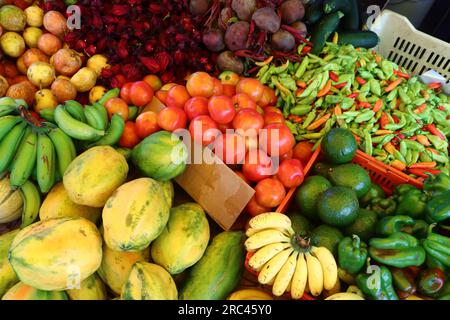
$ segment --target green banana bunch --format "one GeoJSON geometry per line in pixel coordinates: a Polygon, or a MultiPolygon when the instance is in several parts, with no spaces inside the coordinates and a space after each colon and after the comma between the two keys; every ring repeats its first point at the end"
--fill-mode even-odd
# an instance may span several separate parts
{"type": "Polygon", "coordinates": [[[39,133],[37,141],[37,165],[36,163],[37,171],[37,181],[40,189],[42,193],[46,193],[50,191],[51,187],[55,184],[56,158],[56,153],[55,148],[51,140],[46,133],[39,133]]]}

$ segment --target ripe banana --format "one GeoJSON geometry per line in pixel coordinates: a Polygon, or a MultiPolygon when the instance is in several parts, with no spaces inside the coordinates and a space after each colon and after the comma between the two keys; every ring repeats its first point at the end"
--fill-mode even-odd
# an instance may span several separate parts
{"type": "Polygon", "coordinates": [[[257,233],[248,238],[245,242],[246,250],[252,252],[269,244],[280,242],[285,242],[290,243],[291,239],[280,231],[275,229],[267,229],[269,230],[264,230],[257,233]]]}
{"type": "Polygon", "coordinates": [[[94,102],[92,106],[100,113],[103,119],[103,121],[105,124],[105,128],[106,128],[109,121],[109,118],[108,113],[105,107],[101,104],[97,102],[94,102]]]}
{"type": "Polygon", "coordinates": [[[56,128],[49,131],[48,135],[52,142],[54,146],[57,158],[58,170],[60,176],[63,177],[64,173],[69,165],[77,155],[75,146],[71,138],[67,135],[59,128],[56,128]]]}
{"type": "Polygon", "coordinates": [[[325,247],[312,247],[311,251],[314,256],[318,259],[321,265],[323,272],[323,285],[326,290],[332,290],[338,280],[338,268],[334,257],[330,251],[325,247]]]}
{"type": "Polygon", "coordinates": [[[28,127],[25,134],[23,139],[14,158],[10,175],[11,186],[16,187],[22,186],[29,178],[31,175],[36,163],[37,143],[37,134],[32,131],[31,127],[28,127]]]}
{"type": "Polygon", "coordinates": [[[294,235],[290,233],[289,230],[285,229],[275,228],[259,229],[255,229],[250,227],[246,231],[246,236],[249,237],[250,237],[255,234],[262,231],[267,230],[277,230],[279,231],[285,235],[289,237],[290,237],[294,235]]]}
{"type": "Polygon", "coordinates": [[[48,109],[44,109],[39,112],[40,117],[49,122],[55,123],[54,114],[55,110],[50,108],[46,108],[48,109]]]}
{"type": "Polygon", "coordinates": [[[35,221],[38,216],[41,204],[41,200],[39,192],[36,186],[30,181],[27,181],[20,187],[23,200],[23,205],[22,218],[21,229],[31,224],[35,221]]]}
{"type": "Polygon", "coordinates": [[[323,272],[321,264],[318,259],[308,252],[304,255],[306,256],[306,260],[308,271],[308,284],[310,291],[313,296],[318,296],[322,293],[323,289],[323,272]]]}
{"type": "Polygon", "coordinates": [[[50,138],[44,133],[40,133],[38,136],[37,145],[37,179],[40,190],[43,193],[47,193],[55,183],[56,157],[55,150],[52,142],[50,138]]]}
{"type": "Polygon", "coordinates": [[[117,143],[120,139],[123,133],[125,126],[125,122],[121,116],[117,114],[114,114],[111,119],[111,123],[105,135],[99,140],[90,145],[89,147],[96,146],[100,146],[109,145],[111,146],[117,143]]]}
{"type": "Polygon", "coordinates": [[[256,271],[260,271],[260,270],[263,266],[265,264],[277,254],[282,251],[291,246],[289,243],[274,243],[263,247],[256,252],[249,260],[249,265],[252,269],[256,271]]]}
{"type": "Polygon", "coordinates": [[[90,126],[89,125],[77,120],[70,115],[62,106],[58,106],[55,111],[55,121],[58,126],[69,136],[76,139],[81,140],[88,140],[95,141],[104,136],[104,131],[95,129],[90,126]]]}
{"type": "Polygon", "coordinates": [[[279,272],[276,276],[272,289],[272,293],[276,296],[281,296],[286,292],[294,274],[297,262],[298,252],[293,252],[289,257],[279,272]]]}
{"type": "Polygon", "coordinates": [[[249,222],[249,226],[254,229],[259,230],[270,228],[284,229],[288,230],[292,229],[291,226],[291,220],[285,215],[280,213],[274,212],[264,213],[256,216],[252,218],[249,222]]]}
{"type": "Polygon", "coordinates": [[[292,279],[291,288],[290,290],[292,299],[299,299],[303,296],[307,282],[308,277],[308,273],[307,264],[303,253],[299,253],[295,270],[292,279]]]}
{"type": "Polygon", "coordinates": [[[265,264],[261,270],[258,276],[258,282],[262,284],[268,284],[273,281],[280,270],[286,262],[293,251],[293,248],[289,248],[279,253],[265,264]]]}
{"type": "Polygon", "coordinates": [[[87,119],[86,119],[84,111],[84,107],[81,104],[74,100],[69,100],[64,103],[64,109],[75,119],[84,123],[86,123],[87,119]]]}
{"type": "Polygon", "coordinates": [[[9,115],[0,118],[0,140],[2,140],[11,130],[15,125],[21,121],[21,117],[19,116],[15,116],[9,115]]]}
{"type": "Polygon", "coordinates": [[[25,132],[25,128],[27,127],[27,123],[23,122],[20,122],[1,140],[0,145],[0,173],[7,169],[15,154],[25,132]]]}
{"type": "Polygon", "coordinates": [[[331,296],[326,298],[325,300],[364,300],[364,298],[356,294],[347,292],[340,292],[342,293],[337,293],[331,296]]]}
{"type": "Polygon", "coordinates": [[[102,115],[98,110],[91,106],[86,106],[84,109],[84,113],[88,124],[92,127],[98,130],[105,130],[107,126],[107,122],[105,123],[102,115]]]}

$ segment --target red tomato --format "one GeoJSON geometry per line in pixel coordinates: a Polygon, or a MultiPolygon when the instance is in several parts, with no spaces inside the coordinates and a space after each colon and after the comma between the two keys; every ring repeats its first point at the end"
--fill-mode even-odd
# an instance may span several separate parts
{"type": "Polygon", "coordinates": [[[135,123],[130,121],[125,122],[125,127],[122,135],[119,141],[119,145],[122,147],[127,148],[132,148],[136,146],[140,141],[140,139],[137,133],[135,123]]]}
{"type": "Polygon", "coordinates": [[[269,178],[262,180],[256,185],[255,190],[255,197],[258,204],[265,207],[273,208],[281,204],[286,195],[286,191],[285,188],[281,182],[275,179],[269,178]]]}
{"type": "Polygon", "coordinates": [[[128,82],[130,83],[127,83],[121,88],[120,93],[120,98],[122,98],[127,104],[131,104],[130,94],[130,90],[133,84],[132,82],[128,82]]]}
{"type": "Polygon", "coordinates": [[[284,116],[282,114],[274,112],[266,112],[264,115],[264,119],[265,125],[273,124],[275,123],[279,123],[284,124],[285,122],[284,116]]]}
{"type": "Polygon", "coordinates": [[[233,131],[232,123],[228,123],[226,124],[217,124],[217,125],[219,129],[222,133],[226,133],[228,129],[233,131]]]}
{"type": "Polygon", "coordinates": [[[257,203],[255,196],[253,196],[250,201],[247,205],[245,209],[248,214],[253,217],[254,217],[260,214],[270,212],[271,210],[271,208],[265,207],[257,203]]]}
{"type": "Polygon", "coordinates": [[[259,80],[251,78],[243,78],[237,83],[236,88],[236,92],[239,93],[245,93],[251,97],[255,102],[259,102],[263,95],[264,89],[264,87],[259,80]]]}
{"type": "Polygon", "coordinates": [[[162,90],[160,90],[155,93],[155,97],[159,100],[164,104],[166,104],[166,100],[168,95],[168,91],[162,90]]]}
{"type": "Polygon", "coordinates": [[[162,85],[162,81],[155,75],[148,75],[144,77],[143,81],[144,81],[151,86],[154,91],[157,91],[161,89],[162,85]]]}
{"type": "Polygon", "coordinates": [[[183,108],[186,103],[191,97],[185,87],[180,85],[175,85],[168,91],[167,96],[165,99],[165,103],[167,107],[174,107],[183,108]]]}
{"type": "Polygon", "coordinates": [[[264,87],[263,94],[260,100],[258,101],[258,105],[262,107],[265,107],[271,105],[275,105],[277,102],[277,98],[274,90],[269,87],[265,86],[264,87]]]}
{"type": "Polygon", "coordinates": [[[200,115],[192,120],[190,124],[189,129],[191,136],[196,142],[202,143],[203,146],[207,146],[215,140],[217,136],[221,134],[220,130],[218,129],[217,125],[209,116],[205,115],[200,115]]]}
{"type": "Polygon", "coordinates": [[[158,124],[162,129],[173,132],[178,129],[186,128],[187,118],[186,114],[183,109],[176,107],[166,107],[158,113],[158,124]]]}
{"type": "Polygon", "coordinates": [[[241,93],[237,94],[232,97],[232,101],[234,108],[238,111],[242,109],[248,108],[257,110],[256,109],[256,104],[254,100],[248,95],[244,93],[241,93]]]}
{"type": "Polygon", "coordinates": [[[201,115],[207,115],[209,114],[208,107],[208,99],[203,97],[193,97],[187,101],[184,107],[184,110],[189,120],[191,120],[201,115]]]}
{"type": "Polygon", "coordinates": [[[241,164],[244,160],[246,153],[246,149],[245,138],[235,133],[226,133],[217,137],[214,144],[214,151],[217,156],[226,164],[241,164]]]}
{"type": "Polygon", "coordinates": [[[281,109],[278,108],[273,106],[267,106],[269,107],[264,107],[263,109],[265,113],[274,112],[282,115],[283,114],[281,109]]]}
{"type": "Polygon", "coordinates": [[[292,148],[289,152],[280,156],[280,161],[292,159],[293,155],[293,151],[292,148]]]}
{"type": "Polygon", "coordinates": [[[280,165],[278,170],[277,177],[286,188],[296,187],[302,184],[304,179],[303,164],[297,159],[286,160],[282,161],[280,165]]]}
{"type": "Polygon", "coordinates": [[[231,122],[235,116],[236,113],[230,98],[226,96],[215,96],[210,98],[208,106],[209,114],[213,120],[220,124],[226,124],[231,122]]]}
{"type": "Polygon", "coordinates": [[[313,144],[306,141],[301,141],[303,142],[300,142],[294,147],[293,152],[293,158],[300,160],[301,162],[305,167],[307,163],[308,163],[312,156],[314,152],[313,153],[312,149],[314,145],[313,144]]]}
{"type": "Polygon", "coordinates": [[[154,94],[154,92],[152,88],[149,84],[144,81],[137,81],[131,86],[129,94],[131,101],[132,104],[139,107],[143,107],[152,101],[154,94]]]}
{"type": "Polygon", "coordinates": [[[203,72],[196,72],[189,76],[186,86],[187,90],[191,96],[202,96],[207,98],[212,96],[214,91],[215,84],[214,82],[214,78],[207,73],[203,72]]]}
{"type": "Polygon", "coordinates": [[[263,116],[253,109],[241,109],[236,115],[232,122],[233,128],[236,130],[242,130],[244,135],[247,130],[254,130],[256,134],[261,129],[264,127],[264,121],[263,116]]]}
{"type": "Polygon", "coordinates": [[[270,124],[265,127],[260,133],[260,142],[261,146],[269,155],[273,156],[277,156],[282,155],[289,152],[295,145],[295,139],[289,128],[282,124],[270,124]]]}
{"type": "Polygon", "coordinates": [[[242,169],[244,174],[247,179],[253,182],[257,182],[264,179],[269,177],[275,174],[272,161],[267,155],[264,151],[257,149],[252,149],[247,153],[242,169]]]}
{"type": "Polygon", "coordinates": [[[128,120],[129,112],[128,105],[123,99],[119,98],[113,98],[108,100],[105,104],[105,109],[106,107],[109,117],[110,118],[111,118],[113,114],[118,114],[126,121],[128,120]]]}
{"type": "Polygon", "coordinates": [[[232,85],[228,84],[223,84],[223,95],[230,96],[228,97],[233,97],[236,93],[236,87],[232,85]]]}
{"type": "Polygon", "coordinates": [[[142,139],[143,139],[156,132],[160,130],[161,129],[158,124],[158,120],[157,122],[158,117],[157,113],[156,113],[152,111],[147,111],[142,113],[137,117],[136,122],[136,131],[138,136],[142,139]]]}
{"type": "Polygon", "coordinates": [[[223,89],[224,89],[222,84],[219,79],[213,78],[214,84],[213,96],[218,96],[223,95],[223,89]]]}

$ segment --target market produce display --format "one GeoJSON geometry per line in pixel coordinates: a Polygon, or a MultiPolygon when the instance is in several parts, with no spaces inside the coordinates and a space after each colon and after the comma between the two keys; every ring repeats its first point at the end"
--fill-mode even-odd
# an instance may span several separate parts
{"type": "MultiPolygon", "coordinates": [[[[364,29],[357,0],[202,1],[36,1],[9,0],[0,4],[0,295],[2,300],[411,300],[450,299],[450,182],[449,171],[450,101],[440,83],[423,84],[422,79],[372,50],[380,41],[376,33],[364,29]],[[174,183],[191,168],[190,142],[215,158],[215,165],[240,178],[233,198],[246,188],[249,201],[234,212],[234,203],[217,203],[239,217],[231,229],[226,231],[202,200],[174,183]],[[81,29],[70,27],[67,5],[77,4],[83,15],[81,29]],[[379,286],[370,285],[375,272],[379,275],[379,286]]],[[[205,180],[204,198],[210,188],[229,189],[218,176],[218,182],[205,180]]]]}

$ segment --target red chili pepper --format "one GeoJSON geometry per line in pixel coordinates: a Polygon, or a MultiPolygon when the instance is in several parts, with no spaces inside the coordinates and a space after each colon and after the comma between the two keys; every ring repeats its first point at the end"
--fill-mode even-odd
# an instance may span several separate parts
{"type": "Polygon", "coordinates": [[[306,46],[302,49],[302,53],[306,53],[305,54],[309,53],[312,49],[312,47],[310,46],[306,46]]]}
{"type": "Polygon", "coordinates": [[[439,106],[438,109],[442,111],[445,111],[446,110],[444,106],[439,106]]]}
{"type": "Polygon", "coordinates": [[[393,115],[392,117],[395,123],[398,124],[399,122],[399,120],[397,116],[393,115]]]}
{"type": "Polygon", "coordinates": [[[405,139],[405,138],[404,134],[400,133],[397,135],[398,138],[402,140],[405,139]]]}
{"type": "Polygon", "coordinates": [[[438,170],[425,168],[424,169],[420,169],[416,168],[417,169],[409,169],[409,171],[410,173],[420,177],[426,178],[429,176],[425,173],[429,173],[435,175],[439,174],[442,171],[438,170]]]}
{"type": "Polygon", "coordinates": [[[410,75],[406,73],[404,73],[398,70],[394,70],[394,74],[398,76],[403,78],[408,79],[410,78],[410,75]]]}
{"type": "Polygon", "coordinates": [[[366,102],[360,102],[359,105],[360,107],[365,108],[371,108],[372,106],[370,103],[366,102]]]}
{"type": "Polygon", "coordinates": [[[338,75],[333,72],[334,71],[329,71],[329,76],[332,81],[337,82],[339,81],[339,79],[338,75]]]}
{"type": "Polygon", "coordinates": [[[417,136],[412,136],[414,137],[409,138],[409,140],[414,141],[418,140],[417,139],[417,136]]]}
{"type": "Polygon", "coordinates": [[[434,124],[429,124],[425,126],[431,134],[432,134],[438,137],[443,140],[446,140],[445,136],[438,130],[434,124]]]}
{"type": "Polygon", "coordinates": [[[389,123],[389,119],[386,113],[384,112],[383,112],[380,119],[380,125],[383,130],[385,126],[385,125],[389,123]]]}
{"type": "Polygon", "coordinates": [[[351,99],[356,99],[359,95],[359,93],[353,93],[347,96],[347,97],[351,99]]]}
{"type": "Polygon", "coordinates": [[[432,83],[428,84],[428,87],[431,89],[438,89],[442,87],[442,84],[438,82],[436,83],[432,83]]]}
{"type": "Polygon", "coordinates": [[[364,79],[360,77],[356,77],[357,82],[361,85],[363,85],[367,83],[368,82],[364,79]]]}
{"type": "Polygon", "coordinates": [[[339,89],[343,88],[344,87],[348,84],[348,82],[344,82],[339,84],[334,85],[334,88],[339,89]]]}

